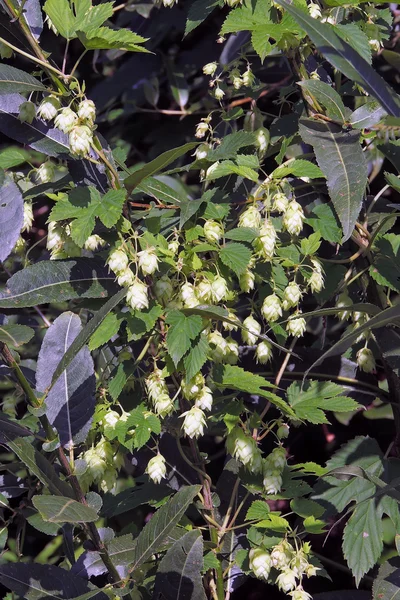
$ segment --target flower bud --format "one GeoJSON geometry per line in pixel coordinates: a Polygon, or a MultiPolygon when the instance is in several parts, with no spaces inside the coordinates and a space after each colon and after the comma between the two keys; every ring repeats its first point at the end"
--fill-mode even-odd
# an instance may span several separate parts
{"type": "Polygon", "coordinates": [[[218,161],[214,163],[209,167],[208,168],[205,175],[206,179],[213,179],[213,174],[218,167],[220,163],[218,161]]]}
{"type": "Polygon", "coordinates": [[[279,439],[285,439],[289,436],[290,428],[288,424],[284,423],[283,423],[281,424],[280,424],[276,433],[277,433],[278,440],[279,439]]]}
{"type": "Polygon", "coordinates": [[[314,267],[310,278],[308,283],[313,293],[319,293],[323,289],[324,285],[324,280],[322,267],[320,263],[315,259],[310,259],[314,267]]]}
{"type": "Polygon", "coordinates": [[[32,203],[30,202],[25,202],[24,204],[23,219],[23,225],[21,230],[22,232],[26,231],[29,232],[32,226],[34,218],[33,214],[32,203]]]}
{"type": "Polygon", "coordinates": [[[246,329],[241,329],[241,335],[243,340],[246,344],[251,346],[255,345],[258,340],[258,336],[261,332],[261,324],[251,315],[243,321],[243,325],[246,329]]]}
{"type": "Polygon", "coordinates": [[[271,561],[270,554],[264,549],[259,547],[255,549],[251,549],[249,553],[249,565],[255,576],[259,579],[267,581],[272,566],[271,561]]]}
{"type": "Polygon", "coordinates": [[[376,364],[374,356],[372,352],[369,348],[364,347],[357,352],[357,364],[360,369],[366,373],[370,373],[374,372],[376,368],[376,364]]]}
{"type": "Polygon", "coordinates": [[[310,16],[315,19],[317,19],[321,18],[322,15],[321,10],[318,4],[311,2],[308,6],[310,16]]]}
{"type": "Polygon", "coordinates": [[[273,199],[273,203],[272,210],[277,212],[280,213],[285,213],[287,209],[289,202],[288,198],[286,196],[283,192],[278,192],[274,195],[273,199]]]}
{"type": "Polygon", "coordinates": [[[217,100],[222,100],[225,94],[225,92],[219,87],[217,87],[214,92],[214,95],[217,100]]]}
{"type": "Polygon", "coordinates": [[[225,358],[225,362],[228,364],[232,365],[236,365],[239,359],[239,348],[238,344],[233,338],[229,337],[226,339],[227,349],[227,350],[225,358]]]}
{"type": "Polygon", "coordinates": [[[244,73],[242,78],[243,80],[244,85],[247,87],[251,87],[253,84],[255,80],[255,77],[253,73],[249,67],[248,67],[246,71],[244,73]]]}
{"type": "Polygon", "coordinates": [[[57,115],[58,110],[61,106],[60,102],[57,97],[53,96],[47,96],[41,103],[38,109],[38,116],[47,121],[54,119],[57,115]]]}
{"type": "Polygon", "coordinates": [[[150,478],[154,483],[159,484],[162,479],[166,477],[166,465],[164,457],[159,453],[150,460],[147,466],[146,471],[150,478]]]}
{"type": "Polygon", "coordinates": [[[294,590],[297,584],[296,577],[294,573],[291,569],[285,569],[277,578],[276,582],[279,589],[285,593],[294,590]]]}
{"type": "Polygon", "coordinates": [[[95,251],[99,248],[105,245],[106,241],[99,236],[100,235],[94,234],[90,236],[89,236],[86,241],[84,245],[84,247],[86,250],[94,252],[95,251]]]}
{"type": "Polygon", "coordinates": [[[208,153],[210,149],[210,145],[206,143],[203,143],[198,146],[195,152],[195,156],[197,160],[203,160],[207,158],[208,153]]]}
{"type": "Polygon", "coordinates": [[[285,449],[281,446],[277,446],[270,454],[267,458],[273,470],[275,469],[282,471],[286,464],[286,453],[285,449]]]}
{"type": "Polygon", "coordinates": [[[203,435],[204,431],[204,427],[206,424],[206,419],[204,414],[202,410],[196,406],[193,406],[190,410],[183,414],[184,418],[183,428],[186,435],[191,438],[197,438],[203,435]]]}
{"type": "Polygon", "coordinates": [[[195,401],[195,405],[202,410],[211,410],[213,402],[213,396],[211,391],[209,387],[205,386],[201,389],[201,390],[196,397],[195,401]]]}
{"type": "Polygon", "coordinates": [[[205,384],[205,379],[201,372],[199,372],[188,382],[182,379],[181,386],[182,392],[184,396],[187,400],[191,400],[197,396],[201,391],[205,384]]]}
{"type": "Polygon", "coordinates": [[[35,176],[38,183],[46,183],[51,182],[54,176],[55,166],[51,161],[46,161],[40,165],[40,166],[36,171],[35,176]]]}
{"type": "Polygon", "coordinates": [[[228,291],[227,281],[221,276],[217,275],[214,280],[211,284],[211,297],[214,302],[219,302],[223,299],[226,299],[228,291]]]}
{"type": "Polygon", "coordinates": [[[232,82],[234,88],[238,90],[242,87],[243,87],[244,83],[242,78],[238,69],[233,69],[230,74],[230,78],[232,82]]]}
{"type": "Polygon", "coordinates": [[[107,467],[106,461],[105,461],[103,456],[100,455],[96,448],[92,447],[83,454],[83,458],[87,464],[88,469],[91,475],[93,480],[97,481],[101,479],[107,467]]]}
{"type": "Polygon", "coordinates": [[[78,120],[78,115],[68,107],[64,107],[61,111],[55,118],[55,126],[63,132],[68,134],[76,124],[78,120]]]}
{"type": "MultiPolygon", "coordinates": [[[[336,308],[342,308],[350,306],[353,304],[351,299],[347,293],[348,292],[342,292],[339,296],[336,303],[336,308]]],[[[344,310],[337,313],[338,318],[342,321],[347,320],[349,319],[351,315],[351,311],[345,310],[344,310]]]]}
{"type": "Polygon", "coordinates": [[[6,44],[2,42],[0,42],[0,58],[3,59],[11,58],[13,56],[13,52],[11,48],[6,44]]]}
{"type": "Polygon", "coordinates": [[[94,103],[92,100],[86,99],[79,103],[77,114],[79,118],[85,121],[88,121],[91,125],[94,123],[96,116],[96,108],[94,103]]]}
{"type": "Polygon", "coordinates": [[[256,143],[258,150],[258,152],[260,156],[264,156],[268,148],[270,139],[270,134],[268,130],[263,127],[262,127],[255,131],[256,139],[256,143]]]}
{"type": "Polygon", "coordinates": [[[282,482],[282,477],[280,472],[276,471],[271,471],[266,474],[264,474],[263,483],[264,488],[266,493],[273,495],[277,494],[281,490],[282,482]]]}
{"type": "Polygon", "coordinates": [[[238,227],[245,227],[250,228],[259,229],[261,225],[261,217],[260,213],[255,205],[252,205],[246,209],[240,216],[238,222],[238,227]]]}
{"type": "Polygon", "coordinates": [[[36,108],[35,104],[29,101],[27,101],[20,104],[19,108],[19,112],[18,119],[22,122],[26,122],[30,124],[31,124],[36,115],[36,108]]]}
{"type": "Polygon", "coordinates": [[[278,320],[282,315],[282,309],[280,300],[276,294],[268,295],[264,300],[261,309],[261,313],[266,320],[270,322],[274,322],[278,320]]]}
{"type": "Polygon", "coordinates": [[[217,62],[213,62],[211,63],[207,63],[203,68],[203,72],[206,76],[207,75],[213,76],[215,73],[217,69],[217,62]]]}
{"type": "Polygon", "coordinates": [[[219,331],[214,331],[208,335],[208,339],[210,346],[210,356],[213,361],[217,363],[222,363],[225,359],[228,349],[226,340],[223,337],[219,331]]]}
{"type": "Polygon", "coordinates": [[[154,247],[150,247],[138,253],[138,263],[144,275],[151,275],[157,270],[158,266],[158,260],[154,247]]]}
{"type": "Polygon", "coordinates": [[[149,307],[148,292],[148,287],[139,280],[137,280],[128,288],[128,292],[126,298],[127,304],[134,310],[141,310],[149,307]]]}
{"type": "Polygon", "coordinates": [[[124,287],[129,287],[133,285],[135,281],[135,276],[131,269],[129,267],[118,273],[117,281],[119,286],[124,287]]]}
{"type": "Polygon", "coordinates": [[[208,123],[204,121],[201,121],[197,124],[196,129],[195,137],[200,139],[204,137],[205,135],[209,130],[209,125],[208,123]]]}
{"type": "Polygon", "coordinates": [[[251,270],[247,269],[246,271],[239,276],[239,282],[240,288],[243,292],[248,293],[252,290],[254,289],[255,283],[255,276],[253,272],[251,270]]]}
{"type": "Polygon", "coordinates": [[[306,322],[304,318],[300,317],[290,317],[289,321],[287,322],[286,331],[291,335],[295,337],[302,337],[306,330],[306,322]]]}
{"type": "Polygon", "coordinates": [[[287,230],[290,235],[297,236],[302,231],[304,218],[305,218],[303,210],[300,204],[296,201],[292,200],[289,204],[284,215],[283,222],[283,227],[287,230]]]}
{"type": "Polygon", "coordinates": [[[290,562],[292,558],[294,550],[292,546],[284,539],[280,544],[274,547],[271,553],[271,557],[272,565],[278,570],[284,570],[289,568],[290,562]]]}
{"type": "Polygon", "coordinates": [[[302,295],[299,285],[295,281],[291,281],[285,289],[283,294],[283,298],[282,305],[284,310],[286,311],[293,307],[297,306],[297,305],[300,300],[302,295]]]}
{"type": "Polygon", "coordinates": [[[84,157],[88,155],[90,151],[92,140],[93,142],[93,134],[91,129],[87,126],[83,125],[84,126],[77,126],[73,127],[69,134],[69,143],[71,151],[75,155],[84,157]]]}
{"type": "Polygon", "coordinates": [[[119,413],[115,411],[112,410],[107,412],[101,421],[101,423],[104,427],[108,427],[111,429],[115,428],[115,426],[121,419],[121,417],[119,413]]]}
{"type": "Polygon", "coordinates": [[[166,304],[170,300],[173,293],[173,287],[171,281],[167,275],[164,275],[154,283],[153,290],[156,298],[160,303],[166,304]]]}
{"type": "Polygon", "coordinates": [[[161,370],[155,367],[154,371],[149,375],[145,381],[145,384],[149,397],[152,401],[155,401],[159,395],[166,393],[168,396],[168,389],[164,378],[161,370]]]}
{"type": "Polygon", "coordinates": [[[272,358],[272,346],[269,342],[265,341],[263,341],[257,345],[255,354],[256,358],[256,362],[259,364],[267,364],[272,358]]]}
{"type": "Polygon", "coordinates": [[[277,235],[274,227],[271,221],[266,220],[261,227],[260,232],[260,237],[256,240],[256,244],[255,246],[258,253],[267,261],[271,261],[273,257],[275,248],[276,240],[277,235]]]}
{"type": "Polygon", "coordinates": [[[167,393],[162,393],[154,399],[154,407],[156,414],[160,416],[160,417],[164,417],[174,411],[174,405],[172,400],[167,393]]]}
{"type": "Polygon", "coordinates": [[[222,324],[224,330],[229,331],[237,331],[240,321],[237,316],[234,313],[230,312],[228,314],[228,318],[232,321],[233,321],[239,324],[238,325],[232,324],[234,323],[229,323],[224,321],[222,324]]]}
{"type": "Polygon", "coordinates": [[[169,250],[175,254],[176,254],[179,248],[179,244],[178,240],[174,240],[168,243],[168,250],[169,250]]]}
{"type": "Polygon", "coordinates": [[[369,42],[369,44],[374,51],[378,53],[381,48],[381,43],[379,40],[375,39],[370,39],[369,42]]]}
{"type": "Polygon", "coordinates": [[[232,431],[228,435],[226,443],[228,451],[238,460],[244,465],[250,467],[258,452],[257,444],[255,439],[249,435],[248,435],[239,427],[234,427],[232,431]]]}
{"type": "Polygon", "coordinates": [[[204,235],[207,240],[212,243],[218,243],[221,238],[222,238],[224,234],[224,230],[221,224],[213,220],[209,220],[205,222],[203,229],[204,229],[204,235]]]}
{"type": "Polygon", "coordinates": [[[213,299],[212,291],[211,282],[206,279],[203,279],[196,287],[196,297],[203,302],[211,302],[213,299]]]}
{"type": "Polygon", "coordinates": [[[192,307],[197,306],[200,302],[193,284],[187,282],[182,285],[180,292],[181,297],[183,302],[186,307],[192,307]]]}
{"type": "Polygon", "coordinates": [[[111,252],[108,258],[108,265],[111,270],[117,275],[124,271],[128,268],[129,260],[127,254],[122,250],[116,249],[111,252]]]}
{"type": "Polygon", "coordinates": [[[47,250],[55,250],[53,249],[61,248],[63,244],[63,240],[62,235],[63,231],[58,222],[50,221],[48,224],[48,232],[46,246],[47,250]]]}
{"type": "Polygon", "coordinates": [[[289,594],[288,595],[292,597],[292,600],[312,600],[312,596],[306,592],[305,591],[302,587],[303,586],[298,586],[295,591],[289,592],[289,594]]]}
{"type": "Polygon", "coordinates": [[[178,3],[178,0],[162,0],[164,7],[171,8],[173,7],[173,5],[178,3]]]}

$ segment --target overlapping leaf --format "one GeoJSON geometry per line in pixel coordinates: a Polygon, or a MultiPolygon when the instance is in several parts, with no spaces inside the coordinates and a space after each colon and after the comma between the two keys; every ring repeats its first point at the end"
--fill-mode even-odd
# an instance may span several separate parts
{"type": "Polygon", "coordinates": [[[13,181],[6,179],[3,183],[0,189],[0,261],[3,262],[9,255],[13,249],[19,237],[23,224],[24,203],[20,189],[13,181]]]}

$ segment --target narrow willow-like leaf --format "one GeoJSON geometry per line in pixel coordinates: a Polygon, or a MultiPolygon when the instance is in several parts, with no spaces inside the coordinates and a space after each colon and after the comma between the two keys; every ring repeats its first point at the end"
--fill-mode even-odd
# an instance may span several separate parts
{"type": "Polygon", "coordinates": [[[7,179],[0,189],[0,261],[3,262],[9,255],[12,251],[19,237],[23,224],[23,219],[24,205],[21,192],[15,183],[7,179]]]}
{"type": "Polygon", "coordinates": [[[31,340],[35,333],[33,329],[25,325],[13,324],[5,324],[0,326],[0,342],[3,342],[9,345],[9,346],[18,347],[26,343],[31,340]]]}
{"type": "Polygon", "coordinates": [[[321,53],[334,67],[340,71],[353,82],[358,84],[379,101],[388,114],[395,116],[400,116],[400,99],[394,91],[385,81],[352,47],[336,34],[333,28],[328,25],[310,17],[308,12],[303,11],[283,0],[276,0],[280,5],[295,18],[297,23],[308,35],[321,53]]]}
{"type": "Polygon", "coordinates": [[[37,495],[32,498],[33,505],[39,512],[44,520],[53,523],[78,523],[93,522],[98,519],[98,514],[93,508],[82,504],[70,498],[66,497],[46,495],[37,495]]]}
{"type": "Polygon", "coordinates": [[[47,486],[49,490],[52,494],[74,498],[74,493],[71,487],[64,481],[59,478],[52,464],[25,439],[21,437],[15,439],[7,433],[2,433],[6,439],[5,443],[9,448],[43,484],[47,486]]]}
{"type": "Polygon", "coordinates": [[[326,108],[327,114],[330,118],[344,122],[346,119],[346,109],[340,96],[330,85],[318,80],[311,79],[299,82],[300,86],[316,99],[317,102],[326,108]]]}
{"type": "Polygon", "coordinates": [[[87,343],[93,334],[99,327],[109,313],[123,300],[127,293],[127,289],[123,288],[118,293],[113,296],[97,311],[93,317],[83,328],[72,342],[68,349],[58,364],[54,372],[52,379],[52,383],[54,383],[65,369],[69,366],[71,362],[78,353],[87,343]]]}
{"type": "Polygon", "coordinates": [[[115,275],[109,272],[108,268],[101,262],[96,259],[86,258],[78,258],[69,260],[49,261],[41,261],[18,272],[8,280],[6,289],[0,297],[0,308],[17,308],[34,306],[42,303],[57,302],[79,298],[105,298],[118,290],[115,281],[115,275]]]}
{"type": "Polygon", "coordinates": [[[19,437],[31,436],[32,432],[13,421],[4,413],[0,412],[0,443],[5,444],[19,437]]]}
{"type": "Polygon", "coordinates": [[[124,181],[125,186],[129,193],[133,191],[144,179],[153,175],[159,172],[180,157],[194,149],[199,144],[196,142],[192,142],[165,152],[152,161],[150,162],[127,177],[124,181]]]}
{"type": "Polygon", "coordinates": [[[206,600],[201,574],[203,566],[203,539],[200,531],[193,530],[188,532],[172,545],[160,563],[157,572],[155,586],[154,597],[161,597],[165,600],[202,600],[206,600]]]}
{"type": "MultiPolygon", "coordinates": [[[[91,592],[88,582],[66,570],[53,565],[45,565],[30,563],[18,563],[14,564],[6,564],[0,566],[0,582],[6,587],[19,596],[28,600],[70,600],[91,592]]],[[[91,596],[93,600],[107,600],[108,596],[103,592],[99,590],[95,595],[91,596]]]]}
{"type": "Polygon", "coordinates": [[[189,505],[193,500],[202,487],[196,485],[181,488],[164,506],[160,508],[146,525],[137,538],[137,542],[130,568],[131,572],[136,570],[142,564],[151,556],[160,543],[182,518],[189,505]]]}
{"type": "MultiPolygon", "coordinates": [[[[95,404],[95,381],[93,360],[87,347],[83,347],[76,355],[51,388],[46,397],[46,414],[51,424],[57,429],[62,446],[70,448],[75,444],[85,441],[93,416],[95,404]]],[[[55,369],[82,328],[80,317],[71,312],[67,312],[60,315],[46,332],[39,354],[36,375],[36,385],[38,393],[45,393],[51,386],[55,369]]]]}
{"type": "Polygon", "coordinates": [[[6,94],[22,92],[27,93],[38,91],[45,91],[46,87],[38,80],[30,74],[9,65],[4,64],[0,64],[0,94],[6,94]]]}
{"type": "Polygon", "coordinates": [[[360,134],[354,131],[346,132],[339,126],[333,123],[308,119],[301,119],[299,126],[300,135],[306,143],[313,146],[317,161],[327,180],[328,189],[335,209],[343,228],[343,241],[347,240],[351,235],[360,210],[367,183],[367,167],[359,140],[360,134]]]}
{"type": "Polygon", "coordinates": [[[16,4],[23,10],[23,16],[33,36],[38,40],[43,30],[43,21],[42,12],[39,0],[16,0],[16,4]]]}

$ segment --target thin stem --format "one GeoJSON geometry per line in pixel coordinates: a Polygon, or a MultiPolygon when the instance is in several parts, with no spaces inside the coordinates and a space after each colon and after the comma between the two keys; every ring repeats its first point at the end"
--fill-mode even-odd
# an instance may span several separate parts
{"type": "Polygon", "coordinates": [[[47,62],[26,52],[15,46],[0,36],[0,41],[6,45],[14,51],[18,53],[32,61],[38,64],[64,78],[65,76],[61,71],[47,62]]]}
{"type": "Polygon", "coordinates": [[[81,61],[88,51],[86,48],[81,55],[77,60],[75,64],[72,69],[71,73],[70,73],[69,77],[73,77],[74,74],[81,61]]]}
{"type": "Polygon", "coordinates": [[[62,73],[65,74],[66,63],[68,54],[69,44],[70,40],[68,39],[66,43],[65,49],[64,52],[62,67],[62,73]]]}

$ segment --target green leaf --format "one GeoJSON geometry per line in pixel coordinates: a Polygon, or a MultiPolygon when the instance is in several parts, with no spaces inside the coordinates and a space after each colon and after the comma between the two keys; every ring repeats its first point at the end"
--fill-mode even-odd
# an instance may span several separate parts
{"type": "Polygon", "coordinates": [[[372,56],[371,47],[369,43],[369,40],[365,32],[359,27],[357,23],[340,23],[333,26],[335,33],[346,42],[371,66],[372,60],[372,56]]]}
{"type": "MultiPolygon", "coordinates": [[[[145,405],[142,405],[132,411],[131,412],[127,420],[123,425],[125,432],[127,432],[134,427],[133,439],[132,442],[134,448],[138,449],[144,446],[149,441],[152,432],[158,435],[161,433],[161,424],[158,417],[147,410],[145,405]]],[[[128,449],[132,450],[132,446],[128,449]]]]}
{"type": "Polygon", "coordinates": [[[400,104],[398,96],[379,74],[346,42],[337,35],[332,27],[312,18],[305,12],[283,0],[276,1],[295,18],[298,24],[309,36],[318,49],[332,65],[352,81],[362,87],[370,94],[376,98],[389,115],[400,116],[400,104]]]}
{"type": "Polygon", "coordinates": [[[400,177],[395,175],[391,173],[385,172],[385,178],[388,184],[392,187],[397,191],[400,191],[400,177]]]}
{"type": "Polygon", "coordinates": [[[353,128],[361,130],[365,128],[369,128],[375,125],[381,121],[383,117],[387,115],[386,111],[382,108],[378,102],[374,101],[366,103],[357,109],[351,114],[349,118],[349,122],[353,128]]]}
{"type": "Polygon", "coordinates": [[[188,13],[185,30],[185,37],[192,31],[200,25],[211,13],[216,7],[221,5],[220,0],[196,0],[190,5],[188,13]]]}
{"type": "Polygon", "coordinates": [[[0,94],[20,93],[30,93],[36,91],[45,91],[46,87],[41,82],[31,75],[17,68],[4,64],[0,64],[0,94]]]}
{"type": "Polygon", "coordinates": [[[272,384],[262,377],[251,372],[245,370],[240,367],[229,365],[215,365],[213,371],[213,380],[219,387],[241,391],[251,395],[256,394],[268,399],[272,403],[276,405],[283,413],[295,417],[295,414],[289,405],[273,393],[262,388],[275,388],[272,384]]]}
{"type": "Polygon", "coordinates": [[[248,247],[240,243],[232,242],[227,244],[219,251],[219,257],[222,263],[231,269],[238,276],[242,274],[246,269],[251,259],[252,253],[248,247]]]}
{"type": "Polygon", "coordinates": [[[251,242],[259,235],[258,231],[254,229],[245,227],[238,227],[240,228],[233,229],[225,233],[224,238],[236,241],[251,242]]]}
{"type": "Polygon", "coordinates": [[[3,342],[12,347],[16,348],[30,341],[34,335],[34,330],[28,326],[16,324],[6,324],[0,326],[0,342],[3,342]]]}
{"type": "Polygon", "coordinates": [[[18,272],[7,281],[7,288],[0,297],[0,308],[15,308],[28,307],[51,302],[61,302],[67,300],[79,298],[105,298],[116,291],[115,276],[100,262],[96,259],[86,258],[78,258],[69,260],[47,261],[41,261],[18,272]]]}
{"type": "Polygon", "coordinates": [[[358,503],[346,525],[343,536],[343,550],[344,556],[355,578],[356,584],[358,586],[363,575],[369,571],[377,562],[381,555],[383,549],[382,530],[381,520],[377,516],[377,510],[375,498],[359,503],[358,503]]]}
{"type": "Polygon", "coordinates": [[[306,256],[311,256],[315,254],[318,250],[321,244],[320,240],[320,236],[319,232],[312,233],[308,238],[302,238],[300,244],[301,252],[306,256]]]}
{"type": "Polygon", "coordinates": [[[200,530],[193,530],[186,533],[172,545],[160,562],[157,570],[154,593],[154,597],[161,597],[166,600],[206,600],[206,598],[201,573],[203,569],[203,539],[200,530]]]}
{"type": "Polygon", "coordinates": [[[259,29],[261,25],[268,25],[272,24],[270,13],[271,4],[266,0],[259,0],[255,3],[249,2],[231,11],[228,15],[221,29],[221,35],[228,33],[234,33],[241,31],[259,29]]]}
{"type": "Polygon", "coordinates": [[[270,176],[275,179],[280,178],[286,177],[291,174],[300,177],[306,177],[311,179],[318,178],[323,178],[324,174],[319,167],[315,165],[309,161],[300,159],[292,159],[291,163],[286,163],[274,170],[270,176]]]}
{"type": "Polygon", "coordinates": [[[321,238],[332,243],[340,243],[342,237],[340,228],[338,224],[337,219],[330,204],[320,204],[313,207],[310,217],[304,221],[313,228],[315,232],[320,234],[321,238]],[[314,218],[315,215],[318,218],[314,218]]]}
{"type": "Polygon", "coordinates": [[[254,145],[256,142],[256,137],[254,133],[243,131],[245,130],[240,130],[240,131],[230,134],[224,137],[220,145],[215,149],[210,151],[207,156],[207,160],[213,162],[237,157],[238,150],[246,146],[254,145]]]}
{"type": "Polygon", "coordinates": [[[343,243],[350,237],[359,214],[367,182],[367,167],[359,140],[359,133],[355,131],[345,132],[336,124],[310,119],[301,119],[299,127],[300,135],[305,142],[313,146],[317,161],[327,179],[328,189],[336,212],[341,222],[343,230],[343,243]]]}
{"type": "Polygon", "coordinates": [[[143,167],[135,171],[124,180],[124,184],[129,194],[146,178],[159,172],[166,167],[185,154],[191,151],[198,146],[198,142],[192,142],[165,152],[152,161],[148,163],[143,167]]]}
{"type": "Polygon", "coordinates": [[[201,334],[198,339],[194,340],[193,344],[188,353],[183,360],[186,374],[186,378],[187,382],[191,380],[200,370],[201,368],[206,362],[209,349],[209,344],[206,336],[201,334]]]}
{"type": "Polygon", "coordinates": [[[332,119],[345,123],[346,119],[346,109],[340,95],[328,84],[318,80],[311,79],[298,82],[298,84],[320,104],[326,109],[326,115],[332,119]]]}
{"type": "Polygon", "coordinates": [[[264,501],[258,500],[253,501],[246,514],[246,521],[253,520],[261,520],[268,519],[270,511],[269,505],[264,501]]]}
{"type": "Polygon", "coordinates": [[[184,356],[191,346],[191,342],[200,334],[203,328],[203,323],[201,317],[195,315],[187,316],[182,312],[178,310],[173,310],[166,316],[166,322],[169,326],[166,338],[167,346],[168,351],[176,367],[183,356],[184,356]]]}
{"type": "Polygon", "coordinates": [[[188,198],[183,194],[181,190],[177,190],[168,185],[163,181],[154,177],[146,177],[136,188],[136,190],[156,199],[165,204],[179,204],[188,198]]]}
{"type": "MultiPolygon", "coordinates": [[[[261,60],[262,63],[271,51],[273,47],[269,40],[269,28],[275,26],[271,25],[273,26],[261,27],[253,30],[251,36],[251,40],[254,51],[257,53],[261,60]]],[[[277,32],[280,32],[279,27],[280,26],[276,26],[277,32]]]]}
{"type": "Polygon", "coordinates": [[[51,463],[39,452],[32,446],[32,443],[23,438],[11,439],[3,432],[2,436],[6,437],[5,443],[11,451],[15,453],[24,464],[42,483],[48,487],[49,491],[53,494],[74,498],[74,493],[71,487],[64,481],[59,478],[51,463]]]}
{"type": "Polygon", "coordinates": [[[47,0],[44,5],[43,9],[60,34],[67,39],[73,39],[76,35],[76,20],[68,0],[47,0]]]}
{"type": "Polygon", "coordinates": [[[138,310],[131,313],[125,313],[124,316],[127,322],[127,326],[128,342],[141,339],[144,334],[152,330],[157,320],[163,312],[162,307],[157,304],[144,310],[138,310]]]}
{"type": "Polygon", "coordinates": [[[256,182],[258,182],[258,176],[257,172],[253,169],[249,167],[245,166],[240,166],[236,164],[230,160],[225,160],[219,163],[214,163],[213,168],[211,172],[207,173],[206,178],[207,181],[210,181],[233,174],[235,174],[246,179],[256,182]]]}
{"type": "Polygon", "coordinates": [[[311,517],[317,518],[322,516],[325,511],[324,507],[319,504],[315,501],[304,498],[295,498],[290,501],[290,506],[293,512],[300,516],[304,518],[311,517]]]}
{"type": "Polygon", "coordinates": [[[201,489],[198,484],[193,486],[183,487],[163,506],[155,513],[136,539],[136,545],[130,567],[130,572],[134,571],[148,559],[154,552],[159,547],[160,543],[179,522],[183,516],[187,509],[201,489]]]}
{"type": "Polygon", "coordinates": [[[29,153],[21,148],[15,147],[9,147],[0,151],[0,168],[6,170],[20,165],[27,161],[30,157],[29,153]]]}
{"type": "Polygon", "coordinates": [[[310,380],[305,383],[302,388],[298,382],[293,382],[287,390],[288,401],[299,419],[308,421],[314,424],[325,423],[329,422],[326,417],[324,411],[343,412],[351,411],[357,409],[359,405],[353,399],[340,395],[344,392],[343,387],[331,382],[314,381],[310,380]]]}
{"type": "Polygon", "coordinates": [[[400,560],[399,556],[395,556],[386,561],[380,566],[379,571],[373,583],[373,600],[393,600],[400,595],[400,560]]]}
{"type": "MultiPolygon", "coordinates": [[[[88,33],[98,28],[107,20],[113,16],[113,7],[114,3],[108,2],[92,6],[91,0],[88,4],[90,7],[87,11],[85,7],[81,15],[76,8],[77,26],[77,30],[88,33]]],[[[77,3],[78,8],[80,3],[77,3]]]]}
{"type": "Polygon", "coordinates": [[[393,234],[386,234],[375,241],[373,262],[369,269],[370,276],[380,285],[387,287],[392,290],[396,291],[400,291],[400,264],[399,260],[400,254],[400,236],[393,234]]]}
{"type": "Polygon", "coordinates": [[[124,288],[110,298],[94,315],[78,334],[69,347],[58,364],[54,372],[52,380],[52,384],[57,380],[62,373],[69,365],[74,358],[78,353],[87,343],[110,312],[123,300],[128,290],[124,288]]]}
{"type": "Polygon", "coordinates": [[[96,213],[106,228],[111,228],[116,224],[122,214],[122,210],[126,197],[126,191],[122,189],[116,190],[110,189],[101,199],[96,213]]]}
{"type": "Polygon", "coordinates": [[[120,328],[123,319],[123,315],[118,315],[114,313],[109,313],[104,319],[97,329],[93,334],[90,339],[89,343],[89,347],[90,351],[92,351],[107,343],[113,336],[117,334],[120,328]]]}
{"type": "Polygon", "coordinates": [[[138,52],[149,52],[147,49],[139,45],[148,40],[144,38],[127,29],[111,29],[107,27],[100,27],[96,29],[91,29],[85,32],[79,30],[79,23],[77,26],[77,34],[81,42],[87,50],[104,49],[117,49],[138,52]]]}
{"type": "Polygon", "coordinates": [[[68,523],[93,522],[98,519],[98,515],[95,510],[70,498],[57,496],[43,495],[35,495],[32,499],[33,504],[39,512],[44,520],[54,523],[68,523]]]}

